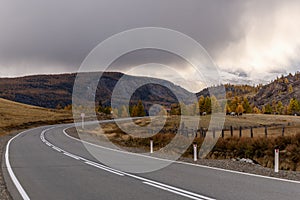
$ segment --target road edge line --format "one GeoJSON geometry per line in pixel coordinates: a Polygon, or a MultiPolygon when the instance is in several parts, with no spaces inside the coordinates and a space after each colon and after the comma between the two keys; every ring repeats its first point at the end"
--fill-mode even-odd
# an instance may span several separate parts
{"type": "MultiPolygon", "coordinates": [[[[174,186],[169,185],[155,181],[142,177],[141,177],[125,172],[112,168],[109,167],[93,161],[83,158],[71,153],[67,153],[69,154],[80,158],[80,160],[84,162],[86,164],[103,170],[120,176],[126,176],[139,180],[144,181],[148,183],[155,184],[154,188],[155,187],[157,186],[161,187],[165,187],[163,190],[187,197],[191,199],[202,200],[214,200],[216,199],[210,197],[198,194],[184,189],[178,188],[174,186]]],[[[45,138],[45,142],[44,143],[48,141],[49,142],[46,138],[46,132],[50,130],[58,127],[52,127],[54,128],[47,129],[42,131],[41,134],[45,138]]],[[[66,151],[62,149],[62,153],[63,152],[68,152],[66,151]]],[[[77,158],[71,157],[75,160],[77,158]]],[[[66,127],[63,131],[63,133],[65,129],[68,129],[66,127]]],[[[55,145],[51,143],[52,145],[56,147],[55,145]]],[[[66,155],[65,153],[63,154],[66,155]]]]}
{"type": "Polygon", "coordinates": [[[9,175],[16,188],[20,194],[23,199],[26,200],[30,200],[29,196],[28,195],[24,189],[14,173],[10,164],[9,157],[9,150],[10,144],[14,139],[23,134],[31,130],[37,129],[42,127],[38,127],[36,128],[27,130],[20,133],[15,136],[9,140],[6,146],[5,155],[5,164],[9,175]]]}

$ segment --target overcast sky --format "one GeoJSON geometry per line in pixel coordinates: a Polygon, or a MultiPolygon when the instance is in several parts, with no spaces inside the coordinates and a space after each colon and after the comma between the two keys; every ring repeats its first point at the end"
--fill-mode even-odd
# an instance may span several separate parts
{"type": "MultiPolygon", "coordinates": [[[[80,1],[69,0],[0,0],[0,77],[22,76],[30,74],[52,73],[75,72],[89,52],[99,43],[112,35],[129,29],[141,27],[163,27],[179,31],[191,37],[197,41],[204,47],[221,70],[221,74],[225,82],[228,81],[240,83],[256,83],[269,81],[278,75],[299,70],[300,58],[300,1],[259,1],[243,1],[183,0],[89,0],[80,1]]],[[[134,56],[129,56],[125,63],[128,65],[135,60],[134,56]]],[[[166,56],[167,61],[171,56],[166,56]]]]}

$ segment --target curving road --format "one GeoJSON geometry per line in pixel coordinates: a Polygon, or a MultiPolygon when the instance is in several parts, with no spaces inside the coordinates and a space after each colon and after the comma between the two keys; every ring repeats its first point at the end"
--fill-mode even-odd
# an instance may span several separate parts
{"type": "MultiPolygon", "coordinates": [[[[217,199],[228,200],[277,199],[294,200],[300,198],[300,182],[283,180],[279,179],[246,174],[191,164],[176,162],[165,168],[151,173],[138,174],[126,173],[106,166],[95,159],[85,148],[82,142],[65,135],[63,130],[71,125],[59,125],[55,126],[47,126],[29,130],[21,133],[8,142],[3,169],[8,188],[14,199],[35,199],[39,200],[54,199],[72,200],[77,199],[110,199],[114,200],[123,199],[141,199],[145,200],[160,199],[197,199],[206,200],[217,199]]],[[[90,144],[85,144],[90,146],[100,153],[107,154],[111,154],[122,157],[122,152],[113,151],[90,144]]],[[[151,163],[151,157],[141,157],[147,162],[151,163]]]]}

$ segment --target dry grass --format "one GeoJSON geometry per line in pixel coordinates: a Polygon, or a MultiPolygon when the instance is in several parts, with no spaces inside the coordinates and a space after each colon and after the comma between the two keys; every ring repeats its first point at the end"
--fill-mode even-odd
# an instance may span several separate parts
{"type": "MultiPolygon", "coordinates": [[[[230,131],[225,131],[225,138],[219,138],[218,142],[207,158],[218,159],[227,159],[241,157],[251,158],[263,166],[271,168],[273,167],[274,149],[277,145],[281,151],[281,162],[280,169],[300,171],[300,159],[299,155],[300,141],[300,117],[294,116],[266,115],[258,115],[250,114],[238,117],[226,116],[225,122],[225,126],[229,127],[230,126],[237,127],[244,126],[261,126],[268,125],[268,138],[264,138],[264,128],[253,128],[254,138],[250,138],[250,130],[243,130],[243,138],[238,138],[239,133],[238,129],[234,131],[234,137],[227,137],[230,135],[230,131]],[[285,124],[285,137],[281,137],[282,126],[276,126],[274,125],[285,124]]],[[[175,136],[169,131],[174,129],[174,127],[178,127],[180,120],[178,116],[173,116],[168,118],[163,130],[158,134],[143,138],[134,137],[124,133],[116,124],[112,123],[101,124],[101,128],[90,130],[88,134],[96,135],[101,141],[101,137],[106,137],[112,142],[123,147],[136,148],[140,149],[144,152],[149,151],[149,144],[150,138],[154,140],[154,149],[157,150],[167,145],[175,136]]],[[[210,116],[201,116],[200,126],[205,127],[209,125],[210,116]]],[[[144,126],[151,122],[147,118],[145,119],[136,120],[135,123],[140,126],[144,126]]],[[[192,146],[184,153],[183,157],[188,157],[192,156],[192,146]]],[[[197,137],[194,141],[198,143],[198,147],[200,147],[204,139],[197,137]]],[[[123,126],[129,126],[129,122],[124,122],[123,126]]]]}
{"type": "Polygon", "coordinates": [[[61,122],[66,121],[71,121],[72,116],[70,112],[56,110],[37,107],[14,102],[0,98],[0,135],[5,134],[14,130],[28,128],[39,125],[46,124],[52,124],[61,122]]]}
{"type": "MultiPolygon", "coordinates": [[[[300,125],[300,117],[298,116],[279,115],[275,115],[255,114],[245,114],[241,116],[226,116],[225,118],[225,122],[224,126],[227,127],[231,126],[236,127],[238,127],[243,126],[241,127],[250,126],[268,125],[281,124],[286,124],[290,123],[292,125],[300,125]]],[[[200,119],[200,126],[204,127],[208,127],[211,118],[210,114],[206,116],[201,116],[200,119]]]]}
{"type": "MultiPolygon", "coordinates": [[[[300,132],[300,117],[294,116],[272,115],[249,114],[237,117],[230,116],[226,116],[225,121],[225,127],[229,127],[232,126],[236,128],[233,132],[233,136],[239,137],[239,132],[238,127],[249,127],[262,126],[267,125],[272,127],[268,127],[268,137],[274,137],[281,136],[282,132],[282,125],[285,125],[285,136],[295,135],[300,132]]],[[[93,134],[100,135],[98,134],[109,136],[109,139],[119,141],[124,141],[128,145],[127,140],[134,141],[119,128],[117,124],[113,123],[106,123],[101,125],[101,130],[91,130],[90,132],[93,134]]],[[[172,116],[167,118],[164,128],[159,132],[162,134],[166,134],[173,133],[180,124],[180,118],[177,116],[172,116]]],[[[265,137],[265,127],[259,127],[257,128],[253,128],[253,137],[265,137]]],[[[201,116],[200,119],[199,127],[205,127],[207,128],[210,122],[211,116],[201,116]]],[[[150,123],[152,121],[148,118],[143,119],[135,120],[135,123],[140,126],[144,126],[150,123]]],[[[242,129],[242,137],[250,137],[250,129],[242,129]]],[[[196,120],[190,117],[186,117],[186,122],[185,126],[189,127],[188,126],[196,120]]],[[[224,132],[225,138],[230,137],[230,131],[228,130],[224,132]]],[[[123,127],[129,126],[129,122],[123,122],[122,125],[123,127]]],[[[134,129],[129,129],[133,132],[129,133],[131,134],[136,131],[134,129]]],[[[155,130],[155,126],[151,128],[155,130]]],[[[195,128],[191,125],[190,128],[195,128]]]]}

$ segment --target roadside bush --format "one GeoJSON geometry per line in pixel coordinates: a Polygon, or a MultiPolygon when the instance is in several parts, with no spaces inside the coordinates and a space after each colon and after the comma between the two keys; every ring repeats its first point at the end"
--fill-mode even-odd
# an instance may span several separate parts
{"type": "Polygon", "coordinates": [[[281,164],[281,169],[292,170],[297,170],[300,166],[300,133],[294,136],[279,137],[273,138],[239,138],[235,137],[231,138],[220,138],[210,154],[206,158],[223,159],[224,157],[229,158],[249,158],[260,164],[265,167],[273,167],[274,157],[274,149],[279,148],[281,152],[280,154],[281,164]]]}

